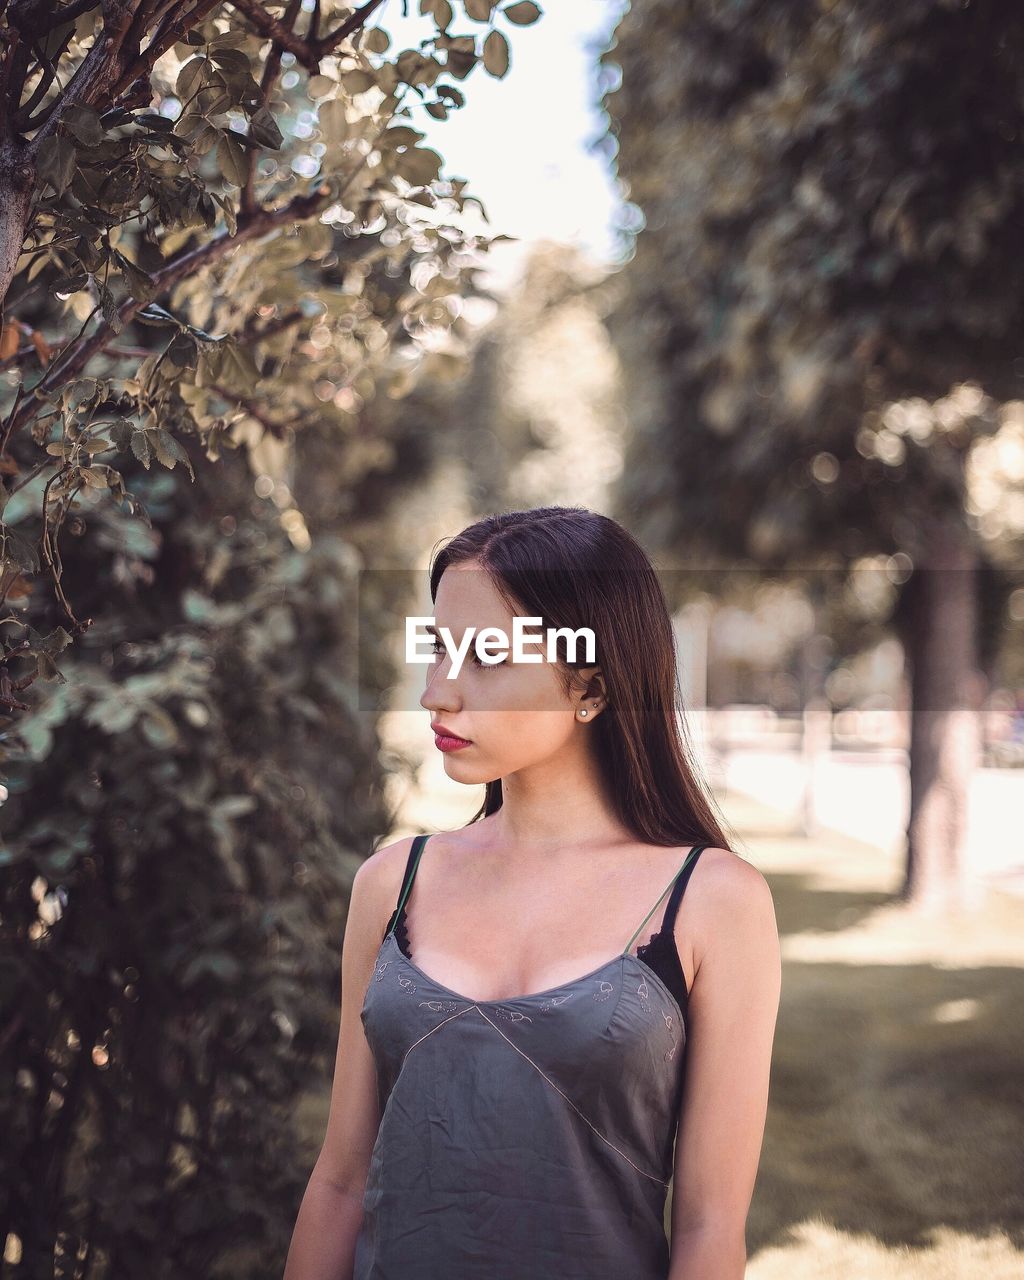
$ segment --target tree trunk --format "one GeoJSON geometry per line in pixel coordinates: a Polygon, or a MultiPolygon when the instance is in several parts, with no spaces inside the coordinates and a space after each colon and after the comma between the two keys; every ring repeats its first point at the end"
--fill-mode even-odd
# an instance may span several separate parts
{"type": "Polygon", "coordinates": [[[968,529],[954,519],[932,524],[926,542],[932,567],[917,569],[904,631],[911,676],[910,805],[906,877],[899,897],[923,911],[940,912],[976,905],[976,883],[969,878],[966,856],[969,788],[980,759],[980,705],[983,680],[978,669],[978,555],[968,529]]]}
{"type": "Polygon", "coordinates": [[[20,258],[28,224],[35,181],[35,169],[20,147],[13,139],[0,140],[0,314],[20,258]]]}

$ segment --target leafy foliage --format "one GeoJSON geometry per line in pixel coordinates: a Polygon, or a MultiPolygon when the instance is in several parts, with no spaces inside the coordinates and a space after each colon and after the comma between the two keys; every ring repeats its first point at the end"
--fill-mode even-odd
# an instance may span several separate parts
{"type": "Polygon", "coordinates": [[[356,701],[353,625],[359,552],[342,538],[323,535],[305,552],[291,546],[271,498],[254,502],[244,455],[197,468],[197,485],[184,490],[167,470],[133,462],[131,479],[154,518],[145,536],[122,537],[137,526],[102,506],[65,561],[66,579],[89,605],[103,603],[104,614],[66,663],[66,679],[20,726],[28,752],[12,769],[2,850],[3,1149],[0,1166],[6,1222],[22,1258],[13,1275],[51,1275],[56,1244],[58,1276],[221,1275],[240,1245],[281,1261],[309,1159],[297,1146],[291,1114],[305,1082],[327,1070],[336,1026],[338,953],[349,881],[373,833],[387,825],[375,797],[379,768],[356,701]]]}
{"type": "MultiPolygon", "coordinates": [[[[0,433],[0,602],[24,602],[48,578],[64,609],[66,634],[75,642],[89,625],[60,586],[61,533],[80,500],[99,493],[133,517],[144,515],[121,479],[125,458],[185,465],[191,438],[212,461],[246,421],[286,441],[312,417],[333,419],[342,456],[359,412],[380,386],[402,395],[446,336],[457,346],[463,330],[453,299],[473,288],[478,253],[489,240],[462,232],[451,220],[475,201],[463,180],[442,177],[442,159],[414,123],[414,105],[442,118],[466,102],[459,83],[479,64],[499,77],[508,70],[508,46],[496,20],[525,25],[540,15],[536,5],[469,5],[468,20],[488,23],[488,33],[454,34],[452,6],[423,2],[420,11],[434,17],[437,32],[418,49],[393,49],[386,30],[365,27],[381,0],[355,10],[324,0],[310,16],[295,3],[268,7],[248,0],[231,7],[203,0],[188,10],[130,2],[114,11],[72,4],[69,18],[34,3],[5,7],[7,122],[0,134],[0,295],[7,298],[0,340],[0,409],[6,420],[0,433]],[[3,504],[38,479],[35,513],[19,508],[19,529],[3,504]]],[[[22,634],[0,654],[0,707],[26,711],[20,695],[56,658],[22,634]]]]}
{"type": "MultiPolygon", "coordinates": [[[[386,828],[375,726],[365,710],[394,677],[383,660],[357,671],[357,575],[371,554],[388,556],[387,503],[415,475],[393,404],[462,359],[460,307],[488,241],[455,225],[473,198],[424,142],[413,108],[444,115],[466,102],[459,83],[482,61],[496,75],[500,9],[471,6],[488,31],[456,36],[450,6],[423,47],[392,51],[389,33],[365,25],[380,5],[234,3],[47,7],[31,0],[3,7],[6,111],[0,130],[0,517],[0,758],[8,774],[0,851],[0,1240],[13,1276],[103,1279],[279,1274],[311,1156],[299,1148],[293,1109],[310,1081],[328,1074],[337,1024],[338,960],[350,879],[374,835],[386,828]]],[[[384,574],[372,607],[382,630],[402,582],[384,574]]]]}

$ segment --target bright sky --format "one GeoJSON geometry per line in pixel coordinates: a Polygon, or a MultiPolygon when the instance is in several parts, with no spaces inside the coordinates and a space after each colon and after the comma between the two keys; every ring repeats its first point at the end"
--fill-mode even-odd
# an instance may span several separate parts
{"type": "MultiPolygon", "coordinates": [[[[466,94],[466,106],[453,111],[446,122],[434,120],[416,103],[412,123],[426,134],[422,145],[432,146],[446,159],[442,175],[468,179],[467,193],[480,197],[491,221],[479,228],[486,234],[506,233],[529,241],[545,238],[576,244],[600,260],[613,261],[619,252],[611,223],[622,202],[605,153],[587,149],[605,133],[604,115],[599,107],[598,58],[628,0],[540,0],[543,16],[531,26],[518,27],[498,16],[494,25],[510,39],[512,66],[502,81],[490,76],[479,63],[464,81],[451,81],[466,94]]],[[[414,48],[435,27],[430,19],[418,16],[418,0],[407,0],[408,16],[403,18],[401,0],[391,0],[380,12],[380,25],[392,35],[393,46],[414,48]]],[[[498,278],[514,271],[525,246],[503,244],[494,246],[498,278]]],[[[457,18],[450,29],[452,35],[487,32],[484,24],[467,20],[456,3],[457,18]]]]}

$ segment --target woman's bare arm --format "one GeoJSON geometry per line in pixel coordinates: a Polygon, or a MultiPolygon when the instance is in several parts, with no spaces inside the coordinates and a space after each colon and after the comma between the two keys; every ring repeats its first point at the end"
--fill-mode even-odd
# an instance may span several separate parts
{"type": "Polygon", "coordinates": [[[360,866],[354,878],[342,948],[340,1025],[328,1122],[322,1147],[310,1177],[297,1215],[283,1280],[352,1280],[356,1238],[362,1221],[362,1202],[370,1159],[380,1122],[374,1062],[361,1021],[361,1008],[387,922],[397,897],[411,842],[412,836],[379,849],[360,866]]]}
{"type": "Polygon", "coordinates": [[[692,908],[686,923],[681,909],[677,930],[690,929],[696,967],[688,1006],[689,1042],[674,1169],[670,1280],[742,1280],[747,1262],[745,1228],[760,1158],[767,1108],[771,1056],[781,989],[781,954],[773,901],[767,882],[756,868],[730,851],[707,851],[696,868],[683,905],[692,908]]]}

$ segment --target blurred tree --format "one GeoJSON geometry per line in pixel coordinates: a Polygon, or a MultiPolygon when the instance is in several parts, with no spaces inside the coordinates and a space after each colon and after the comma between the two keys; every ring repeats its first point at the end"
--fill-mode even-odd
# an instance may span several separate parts
{"type": "Polygon", "coordinates": [[[768,572],[795,565],[822,568],[838,590],[850,566],[874,566],[893,596],[893,614],[912,673],[911,811],[904,896],[916,904],[949,902],[961,891],[967,788],[978,750],[978,707],[1001,646],[1012,638],[1005,597],[1020,578],[1024,537],[1022,480],[1024,265],[1018,250],[1024,215],[1024,11],[996,0],[909,0],[899,6],[868,0],[766,6],[752,0],[635,0],[603,58],[620,174],[645,223],[624,273],[628,296],[614,318],[635,434],[621,495],[621,512],[653,546],[768,572]]]}
{"type": "Polygon", "coordinates": [[[495,509],[549,504],[567,498],[580,505],[602,508],[622,464],[624,417],[619,391],[618,361],[603,322],[614,296],[615,282],[609,282],[607,268],[568,245],[543,241],[529,248],[513,285],[502,296],[488,321],[479,325],[464,362],[448,362],[420,380],[415,391],[399,403],[394,415],[400,424],[416,423],[421,434],[431,419],[447,424],[437,464],[447,464],[448,503],[456,492],[470,519],[495,509]]]}

